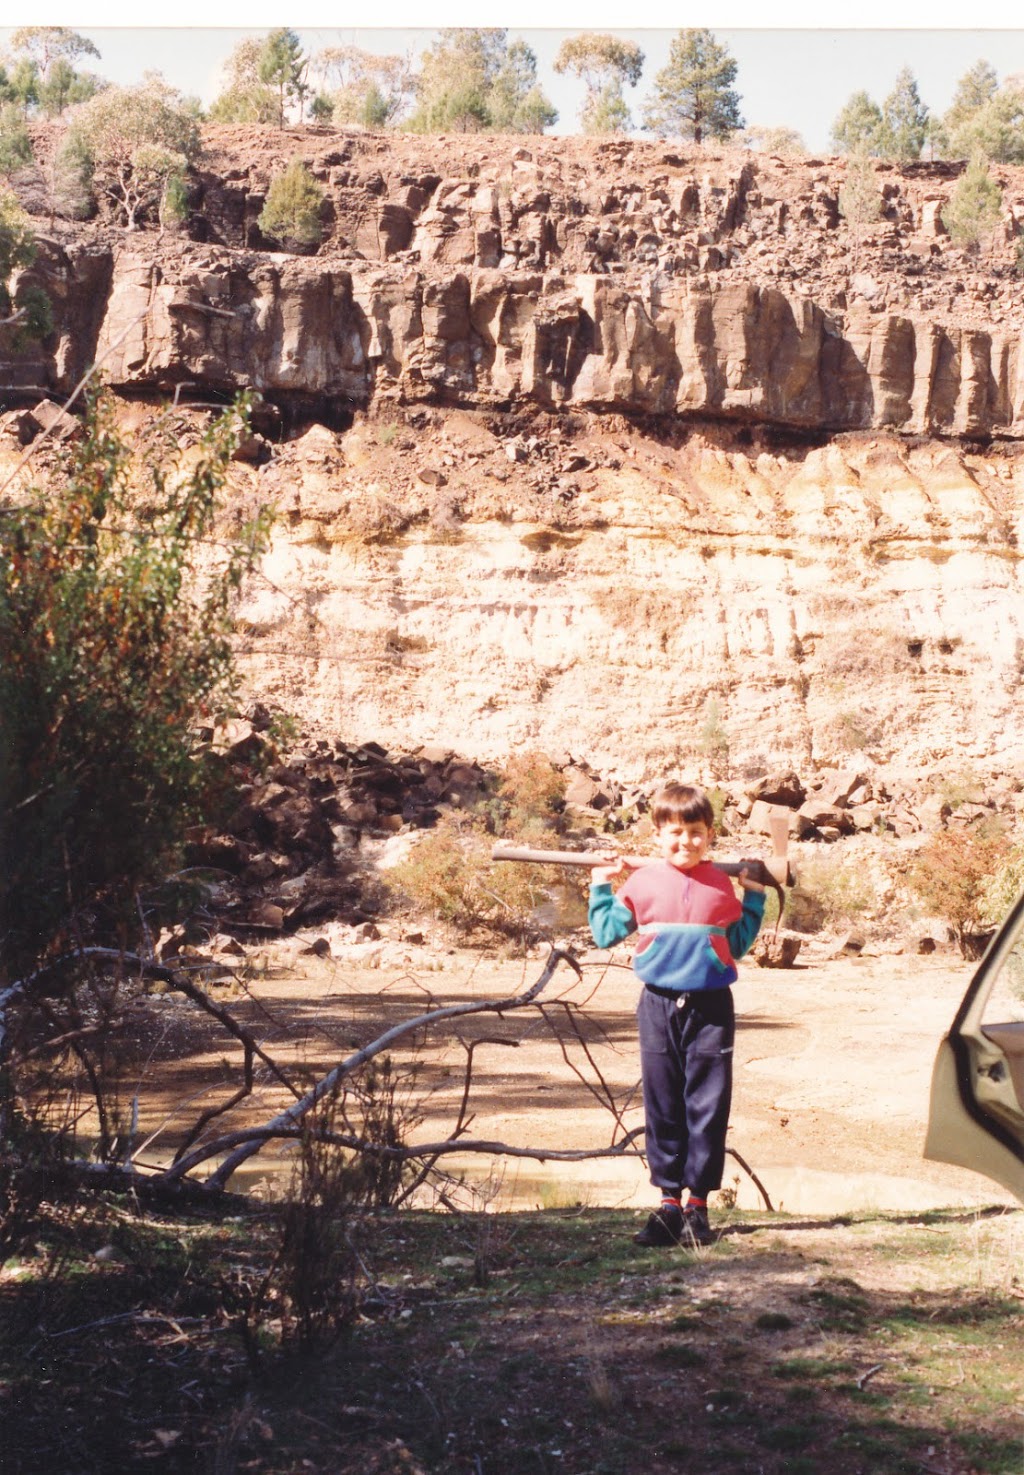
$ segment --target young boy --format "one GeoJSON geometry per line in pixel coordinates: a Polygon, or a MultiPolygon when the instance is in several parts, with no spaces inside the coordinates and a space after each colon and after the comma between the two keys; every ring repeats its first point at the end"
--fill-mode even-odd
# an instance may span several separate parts
{"type": "Polygon", "coordinates": [[[644,985],[637,1007],[647,1151],[651,1182],[662,1191],[662,1203],[634,1239],[639,1245],[709,1244],[714,1238],[707,1216],[708,1193],[721,1186],[731,1095],[735,1017],[730,985],[738,978],[734,961],[750,949],[763,919],[765,887],[742,872],[737,879],[743,890],[742,906],[728,877],[707,859],[714,839],[714,813],[702,789],[670,782],[656,795],[651,808],[662,860],[636,867],[616,895],[609,884],[631,868],[623,860],[593,869],[588,918],[596,946],[607,949],[639,930],[633,968],[644,985]],[[681,1197],[684,1185],[690,1192],[684,1208],[681,1197]]]}

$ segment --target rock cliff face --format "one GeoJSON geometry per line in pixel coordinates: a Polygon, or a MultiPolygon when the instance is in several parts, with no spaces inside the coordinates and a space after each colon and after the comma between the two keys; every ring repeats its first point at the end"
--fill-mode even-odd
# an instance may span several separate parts
{"type": "MultiPolygon", "coordinates": [[[[1017,770],[1024,762],[1018,707],[1024,662],[1018,547],[1024,506],[1024,280],[1015,275],[1017,215],[1024,219],[1024,170],[1002,170],[1005,222],[980,256],[968,259],[945,238],[938,214],[958,171],[949,164],[878,170],[882,219],[853,233],[838,210],[844,164],[581,140],[397,139],[304,132],[215,130],[195,184],[188,237],[118,232],[102,221],[47,233],[36,271],[53,298],[58,329],[43,349],[9,359],[7,402],[69,389],[92,361],[124,396],[211,402],[244,385],[262,392],[264,441],[236,473],[238,502],[275,500],[282,512],[276,544],[244,610],[244,647],[256,685],[323,731],[402,745],[435,741],[486,759],[525,744],[561,751],[637,780],[674,768],[751,772],[780,761],[820,767],[855,762],[919,772],[1017,770]],[[270,176],[298,152],[325,186],[327,238],[315,257],[271,252],[256,223],[270,176]]],[[[15,181],[28,206],[39,203],[39,179],[29,170],[15,181]]],[[[201,410],[181,408],[183,437],[201,410]]]]}
{"type": "Polygon", "coordinates": [[[580,417],[570,440],[556,418],[537,416],[528,432],[512,438],[474,416],[431,413],[401,447],[392,422],[359,425],[333,449],[314,431],[282,463],[252,474],[283,509],[285,523],[267,571],[275,586],[254,592],[244,611],[260,689],[287,704],[301,687],[303,707],[325,725],[392,743],[437,741],[492,758],[524,744],[586,758],[601,770],[640,780],[677,767],[754,773],[784,760],[804,771],[861,762],[912,772],[1016,771],[1024,762],[1019,709],[1024,642],[1018,539],[1024,502],[1024,467],[1016,453],[986,456],[935,443],[908,448],[893,437],[844,437],[815,450],[742,449],[719,431],[692,432],[677,445],[602,418],[580,417]]]}
{"type": "MultiPolygon", "coordinates": [[[[342,415],[384,397],[496,406],[522,402],[649,415],[709,417],[827,432],[870,428],[981,437],[1024,434],[1023,286],[1015,274],[1017,215],[1024,217],[1024,170],[1003,170],[1005,220],[980,270],[946,239],[938,214],[955,181],[956,165],[917,165],[905,177],[879,165],[880,219],[870,228],[849,229],[839,213],[844,161],[782,161],[737,151],[723,155],[623,142],[585,146],[574,140],[427,140],[211,129],[204,168],[195,180],[189,240],[146,232],[117,235],[96,226],[51,240],[37,269],[58,306],[58,335],[46,354],[22,365],[22,377],[63,389],[98,355],[111,382],[132,390],[160,390],[182,381],[211,392],[252,384],[270,396],[299,397],[342,415]],[[296,153],[303,155],[325,190],[326,240],[314,258],[270,252],[256,224],[270,178],[296,153]]],[[[28,170],[17,181],[28,206],[38,202],[39,181],[28,170]]]]}

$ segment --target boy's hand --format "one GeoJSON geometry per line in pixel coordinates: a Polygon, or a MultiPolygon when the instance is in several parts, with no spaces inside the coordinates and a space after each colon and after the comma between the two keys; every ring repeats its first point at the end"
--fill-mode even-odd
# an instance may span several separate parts
{"type": "Polygon", "coordinates": [[[593,868],[591,872],[591,885],[610,883],[625,874],[629,868],[624,858],[612,851],[600,853],[602,864],[593,868]]]}
{"type": "Polygon", "coordinates": [[[745,890],[761,894],[765,893],[766,887],[761,883],[752,878],[745,868],[738,873],[736,878],[741,887],[745,890]]]}

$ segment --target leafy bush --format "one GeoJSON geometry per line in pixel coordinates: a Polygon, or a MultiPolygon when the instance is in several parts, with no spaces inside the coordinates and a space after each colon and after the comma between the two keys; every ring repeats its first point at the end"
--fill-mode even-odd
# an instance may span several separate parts
{"type": "Polygon", "coordinates": [[[981,911],[982,919],[986,925],[996,926],[1002,921],[1024,888],[1024,843],[1018,842],[1011,845],[999,868],[983,885],[983,903],[981,911]]]}
{"type": "Polygon", "coordinates": [[[958,181],[941,213],[941,219],[954,243],[966,248],[976,248],[980,240],[998,224],[1002,209],[1002,193],[997,183],[989,174],[984,158],[976,153],[958,181]]]}
{"type": "Polygon", "coordinates": [[[877,900],[875,888],[863,866],[856,858],[833,855],[821,855],[801,864],[796,884],[787,897],[785,917],[786,924],[795,931],[811,933],[848,926],[873,907],[877,900]]]}
{"type": "Polygon", "coordinates": [[[9,175],[32,161],[32,147],[22,110],[13,103],[5,103],[0,106],[0,174],[9,175]]]}
{"type": "Polygon", "coordinates": [[[324,234],[321,213],[325,198],[324,192],[302,160],[294,160],[285,171],[271,181],[263,208],[257,222],[260,230],[267,237],[299,252],[314,250],[320,243],[324,234]]]}
{"type": "Polygon", "coordinates": [[[186,464],[169,425],[151,439],[136,462],[114,427],[111,406],[101,401],[89,413],[84,440],[70,452],[59,480],[0,513],[0,849],[0,932],[4,964],[14,973],[38,966],[92,934],[126,942],[139,931],[134,892],[160,874],[208,790],[212,769],[204,762],[197,735],[200,717],[230,705],[234,688],[230,611],[242,579],[261,551],[270,520],[264,513],[210,555],[208,541],[230,457],[246,424],[244,403],[214,422],[186,464]],[[147,476],[143,516],[131,486],[147,476]]]}
{"type": "Polygon", "coordinates": [[[506,765],[497,791],[502,828],[522,839],[556,830],[565,798],[565,780],[561,773],[544,754],[533,751],[525,751],[512,757],[506,765]]]}
{"type": "Polygon", "coordinates": [[[405,894],[418,907],[462,934],[482,933],[503,938],[528,936],[537,931],[534,912],[547,898],[548,877],[543,866],[497,863],[490,860],[491,839],[481,816],[471,820],[448,814],[418,843],[407,859],[389,873],[389,885],[405,894]]]}
{"type": "Polygon", "coordinates": [[[838,201],[840,214],[851,226],[857,228],[873,224],[881,214],[882,200],[874,163],[870,155],[860,151],[855,151],[850,154],[844,182],[839,188],[838,201]]]}
{"type": "Polygon", "coordinates": [[[954,828],[941,831],[918,852],[908,871],[908,883],[930,912],[946,920],[963,957],[970,959],[979,955],[987,935],[998,919],[994,912],[1000,899],[998,880],[1013,862],[1019,875],[1020,861],[1005,833],[991,824],[969,828],[954,828]]]}
{"type": "Polygon", "coordinates": [[[0,186],[0,318],[14,318],[9,330],[15,348],[27,337],[41,338],[51,329],[52,321],[49,299],[38,285],[20,281],[12,297],[9,284],[13,274],[19,269],[30,265],[36,256],[35,237],[29,217],[22,209],[13,191],[0,186]]]}
{"type": "MultiPolygon", "coordinates": [[[[81,107],[69,132],[66,145],[81,161],[87,156],[100,191],[114,201],[128,229],[133,229],[160,204],[168,177],[184,174],[200,149],[197,107],[152,73],[141,86],[104,88],[81,107]]],[[[84,164],[78,164],[80,180],[85,178],[84,164]]]]}

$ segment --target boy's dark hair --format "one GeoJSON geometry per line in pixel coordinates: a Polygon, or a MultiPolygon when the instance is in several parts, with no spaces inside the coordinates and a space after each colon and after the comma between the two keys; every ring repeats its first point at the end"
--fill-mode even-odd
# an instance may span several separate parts
{"type": "Polygon", "coordinates": [[[702,820],[710,829],[714,827],[714,811],[710,799],[703,789],[675,782],[666,783],[652,799],[652,820],[656,829],[667,823],[694,823],[702,820]]]}

